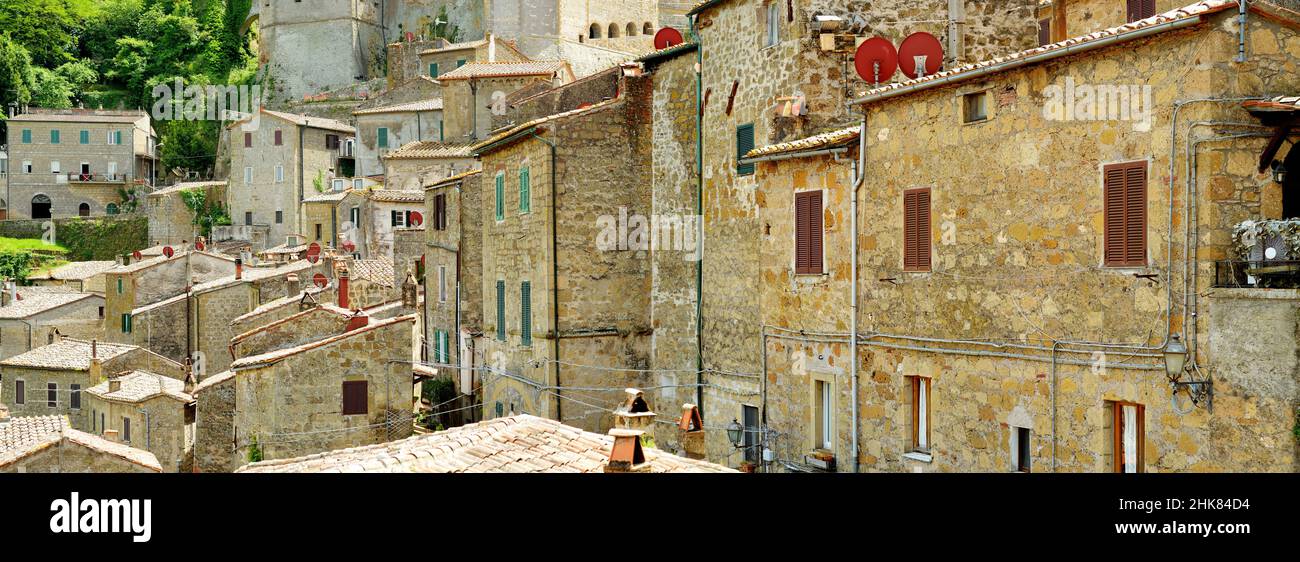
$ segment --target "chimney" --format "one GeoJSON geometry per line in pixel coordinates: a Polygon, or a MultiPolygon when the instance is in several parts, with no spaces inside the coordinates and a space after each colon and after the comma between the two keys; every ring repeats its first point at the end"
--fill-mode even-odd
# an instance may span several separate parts
{"type": "Polygon", "coordinates": [[[234,280],[241,280],[243,271],[243,262],[241,258],[236,258],[235,265],[234,280]]]}
{"type": "Polygon", "coordinates": [[[487,35],[488,57],[488,62],[491,63],[495,62],[496,52],[495,43],[495,39],[493,34],[489,32],[487,35]]]}
{"type": "Polygon", "coordinates": [[[116,261],[116,265],[121,266],[125,264],[125,256],[123,255],[119,255],[115,257],[116,261]]]}
{"type": "Polygon", "coordinates": [[[121,390],[121,382],[119,378],[113,378],[108,381],[108,389],[109,393],[115,393],[121,390]]]}
{"type": "Polygon", "coordinates": [[[193,369],[193,360],[190,358],[186,358],[184,369],[185,374],[184,379],[184,393],[192,395],[197,381],[193,369]]]}
{"type": "Polygon", "coordinates": [[[97,355],[97,340],[91,340],[91,355],[89,371],[89,378],[92,385],[97,384],[103,380],[103,372],[102,361],[97,355]]]}
{"type": "MultiPolygon", "coordinates": [[[[614,427],[622,429],[652,432],[656,413],[652,412],[644,398],[643,392],[635,388],[626,388],[625,393],[625,401],[614,410],[614,427]]],[[[647,435],[644,439],[647,445],[652,445],[651,435],[647,435]]]]}
{"type": "Polygon", "coordinates": [[[365,312],[358,311],[358,313],[350,317],[344,331],[349,332],[353,330],[367,326],[369,319],[369,315],[364,313],[365,312]]]}
{"type": "Polygon", "coordinates": [[[338,307],[345,309],[350,309],[349,304],[349,278],[347,269],[343,268],[338,273],[338,307]]]}
{"type": "Polygon", "coordinates": [[[115,442],[119,442],[119,434],[118,430],[112,429],[107,429],[102,432],[103,438],[109,441],[115,442]]]}
{"type": "Polygon", "coordinates": [[[678,438],[686,457],[701,460],[706,458],[706,452],[702,420],[697,407],[693,404],[685,403],[682,407],[682,415],[678,425],[678,438]]]}
{"type": "Polygon", "coordinates": [[[402,299],[403,307],[413,309],[418,308],[418,285],[414,273],[408,268],[402,287],[402,299]]]}
{"type": "Polygon", "coordinates": [[[0,288],[0,307],[9,306],[13,301],[11,292],[12,282],[13,281],[5,280],[0,288]]]}
{"type": "Polygon", "coordinates": [[[289,273],[286,277],[285,285],[286,295],[288,297],[294,297],[302,291],[299,276],[295,273],[289,273]]]}
{"type": "Polygon", "coordinates": [[[645,461],[645,454],[642,446],[641,439],[644,431],[614,428],[608,432],[614,439],[609,458],[604,470],[606,473],[649,472],[649,466],[645,461]]]}

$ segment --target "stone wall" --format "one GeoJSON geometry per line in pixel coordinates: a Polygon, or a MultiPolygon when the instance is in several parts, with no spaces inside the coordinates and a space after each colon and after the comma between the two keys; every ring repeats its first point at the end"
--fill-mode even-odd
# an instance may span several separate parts
{"type": "Polygon", "coordinates": [[[85,339],[97,339],[103,337],[103,321],[99,311],[104,305],[104,300],[99,297],[91,297],[23,318],[7,318],[0,321],[0,359],[6,359],[47,343],[56,331],[63,336],[85,339]]]}
{"type": "Polygon", "coordinates": [[[557,88],[548,89],[541,93],[511,102],[505,114],[492,116],[492,128],[497,129],[513,124],[523,123],[534,119],[573,110],[587,104],[593,104],[617,97],[622,76],[622,70],[616,66],[598,73],[575,81],[557,88]]]}
{"type": "Polygon", "coordinates": [[[248,357],[280,349],[284,349],[343,333],[350,319],[342,310],[332,306],[328,308],[318,306],[269,324],[256,331],[245,334],[231,343],[236,357],[248,357]]]}
{"type": "Polygon", "coordinates": [[[217,376],[226,377],[219,382],[200,387],[196,394],[196,413],[194,455],[194,469],[198,472],[231,472],[246,462],[244,452],[236,449],[235,432],[235,381],[227,372],[217,376]]]}
{"type": "Polygon", "coordinates": [[[115,429],[125,444],[154,453],[164,472],[188,472],[192,467],[193,425],[186,422],[186,404],[168,396],[159,396],[140,402],[118,402],[86,393],[86,408],[92,418],[105,420],[102,425],[95,420],[84,430],[102,436],[105,429],[115,429]],[[123,419],[130,419],[131,441],[125,441],[123,430],[123,419]]]}
{"type": "Polygon", "coordinates": [[[385,188],[406,191],[417,191],[442,179],[469,170],[476,166],[476,159],[469,157],[463,158],[420,158],[384,159],[385,188]]]}
{"type": "MultiPolygon", "coordinates": [[[[18,121],[9,126],[9,173],[6,196],[9,200],[7,219],[28,219],[32,217],[32,202],[34,197],[42,194],[51,200],[50,216],[62,218],[79,216],[79,205],[88,204],[89,216],[105,216],[109,204],[119,206],[123,203],[117,189],[127,188],[136,179],[149,180],[147,174],[142,177],[136,169],[136,136],[147,139],[148,117],[140,114],[138,122],[86,122],[66,121],[60,122],[18,121]],[[103,175],[111,173],[115,175],[111,181],[79,182],[67,180],[81,173],[83,162],[88,164],[90,173],[104,181],[103,175]],[[107,144],[107,138],[115,132],[121,132],[122,144],[107,144]],[[22,131],[30,131],[31,143],[21,143],[22,131]],[[51,131],[59,130],[59,143],[51,143],[51,131]],[[80,144],[80,134],[84,130],[88,135],[88,144],[80,144]],[[24,173],[25,162],[31,162],[31,173],[24,173]],[[58,174],[51,173],[58,162],[58,174]]],[[[147,148],[138,153],[146,154],[147,148]]]]}
{"type": "Polygon", "coordinates": [[[53,446],[44,448],[19,460],[0,467],[0,472],[9,473],[157,473],[157,469],[139,464],[68,438],[64,438],[56,442],[53,446]]]}
{"type": "Polygon", "coordinates": [[[425,231],[425,303],[428,322],[426,329],[429,362],[435,362],[436,330],[447,333],[447,363],[461,364],[462,360],[458,343],[462,333],[481,331],[484,312],[482,264],[482,212],[481,174],[475,174],[455,183],[426,191],[426,213],[429,217],[425,231]],[[440,230],[433,227],[434,199],[438,195],[445,195],[447,227],[440,230]]]}

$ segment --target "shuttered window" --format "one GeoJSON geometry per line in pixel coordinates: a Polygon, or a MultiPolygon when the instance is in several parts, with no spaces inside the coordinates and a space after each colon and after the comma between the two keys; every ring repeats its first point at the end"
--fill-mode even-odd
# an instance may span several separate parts
{"type": "Polygon", "coordinates": [[[121,145],[122,143],[122,131],[118,130],[114,132],[114,139],[116,141],[112,144],[121,145]]]}
{"type": "Polygon", "coordinates": [[[435,78],[439,77],[439,71],[437,63],[429,63],[429,76],[435,78]]]}
{"type": "Polygon", "coordinates": [[[498,174],[495,179],[495,219],[499,221],[504,219],[504,174],[498,174]]]}
{"type": "Polygon", "coordinates": [[[71,409],[78,410],[81,408],[81,386],[78,384],[72,384],[70,387],[71,390],[70,395],[70,405],[71,409]]]}
{"type": "Polygon", "coordinates": [[[795,193],[795,274],[821,274],[823,270],[823,204],[821,190],[795,193]]]}
{"type": "Polygon", "coordinates": [[[90,138],[88,130],[80,130],[79,133],[79,144],[89,144],[89,138],[90,138]]]}
{"type": "Polygon", "coordinates": [[[1104,264],[1109,267],[1140,267],[1146,265],[1147,195],[1147,163],[1143,161],[1108,165],[1104,167],[1104,264]]]}
{"type": "Polygon", "coordinates": [[[904,191],[904,271],[929,271],[931,266],[931,188],[919,188],[904,191]]]}
{"type": "Polygon", "coordinates": [[[47,383],[47,406],[50,408],[56,408],[58,405],[58,387],[57,383],[50,382],[52,383],[47,383]]]}
{"type": "Polygon", "coordinates": [[[1155,0],[1127,0],[1127,21],[1132,22],[1154,16],[1156,12],[1155,0]]]}
{"type": "Polygon", "coordinates": [[[249,149],[252,145],[252,134],[248,132],[244,132],[244,147],[249,149]]]}
{"type": "Polygon", "coordinates": [[[339,136],[335,134],[326,134],[325,139],[325,147],[332,150],[339,148],[339,136]]]}
{"type": "Polygon", "coordinates": [[[368,413],[367,388],[367,381],[344,381],[342,384],[342,415],[349,415],[364,414],[368,413]]]}
{"type": "Polygon", "coordinates": [[[26,144],[30,144],[32,141],[32,129],[22,129],[21,135],[22,143],[26,144]]]}
{"type": "Polygon", "coordinates": [[[521,214],[530,212],[530,171],[528,167],[522,167],[519,173],[519,193],[520,199],[519,206],[519,210],[521,214]]]}
{"type": "Polygon", "coordinates": [[[378,148],[386,148],[389,146],[388,141],[388,128],[384,127],[380,127],[377,131],[377,144],[378,148]]]}
{"type": "Polygon", "coordinates": [[[437,194],[434,198],[434,230],[445,230],[447,226],[447,211],[446,194],[437,194]]]}
{"type": "Polygon", "coordinates": [[[130,443],[131,439],[131,422],[130,418],[124,417],[122,419],[122,434],[121,436],[124,442],[130,443]]]}
{"type": "Polygon", "coordinates": [[[520,293],[521,297],[521,345],[526,346],[531,346],[531,285],[529,281],[523,281],[521,285],[520,293]]]}
{"type": "Polygon", "coordinates": [[[1052,43],[1051,38],[1051,18],[1047,19],[1043,19],[1038,22],[1039,29],[1038,30],[1038,38],[1039,46],[1044,46],[1052,43]]]}
{"type": "Polygon", "coordinates": [[[14,396],[15,404],[22,405],[26,405],[25,386],[25,381],[21,380],[15,380],[15,387],[14,396]]]}
{"type": "Polygon", "coordinates": [[[496,283],[496,309],[497,339],[504,342],[506,338],[505,315],[505,282],[499,279],[496,283]]]}
{"type": "Polygon", "coordinates": [[[123,313],[121,317],[121,331],[124,333],[131,333],[132,329],[132,318],[130,313],[123,313]]]}
{"type": "Polygon", "coordinates": [[[739,161],[744,155],[754,148],[754,133],[753,124],[747,124],[737,127],[736,133],[737,175],[749,175],[754,173],[754,163],[741,164],[739,161]]]}
{"type": "Polygon", "coordinates": [[[56,129],[50,131],[50,140],[51,144],[60,144],[60,131],[56,129]]]}

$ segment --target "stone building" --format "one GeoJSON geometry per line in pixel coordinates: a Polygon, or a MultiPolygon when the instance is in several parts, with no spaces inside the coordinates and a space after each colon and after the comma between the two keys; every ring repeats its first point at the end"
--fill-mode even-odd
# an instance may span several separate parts
{"type": "Polygon", "coordinates": [[[518,50],[513,42],[504,39],[498,34],[488,33],[486,37],[476,40],[455,43],[451,43],[441,39],[435,39],[431,48],[418,52],[419,68],[421,75],[436,79],[469,63],[486,62],[525,62],[531,60],[528,56],[518,50]]]}
{"type": "Polygon", "coordinates": [[[262,95],[270,102],[292,100],[383,75],[386,43],[381,2],[352,2],[341,0],[323,0],[315,2],[280,0],[250,1],[250,12],[243,29],[248,29],[255,20],[258,26],[259,63],[269,65],[266,71],[272,78],[273,89],[262,95]]]}
{"type": "Polygon", "coordinates": [[[1235,0],[1206,0],[1119,27],[856,94],[853,106],[865,114],[863,170],[875,170],[857,188],[852,180],[858,142],[853,129],[758,148],[741,161],[756,165],[763,254],[765,426],[779,436],[765,442],[785,467],[827,466],[846,471],[1029,471],[1056,472],[1295,471],[1295,291],[1233,273],[1242,226],[1291,217],[1286,190],[1265,167],[1270,159],[1295,160],[1271,141],[1287,134],[1275,126],[1300,111],[1291,97],[1300,85],[1285,69],[1297,65],[1295,14],[1265,2],[1253,2],[1241,29],[1235,0]],[[857,233],[845,226],[855,191],[858,199],[857,233]],[[1258,329],[1283,335],[1258,346],[1258,329]],[[1201,61],[1183,73],[1166,70],[1192,59],[1201,61]],[[1165,353],[1187,358],[1183,370],[1167,360],[1165,353]],[[850,300],[857,285],[857,322],[850,300]],[[1023,197],[1026,184],[1042,197],[1023,197]],[[1236,60],[1245,36],[1245,61],[1236,60]]]}
{"type": "Polygon", "coordinates": [[[72,428],[66,417],[54,415],[11,417],[0,406],[0,473],[157,473],[162,471],[159,461],[152,453],[72,428]]]}
{"type": "Polygon", "coordinates": [[[197,190],[202,192],[206,203],[216,202],[223,206],[227,204],[226,189],[227,181],[196,181],[179,183],[149,193],[145,199],[144,211],[148,220],[148,244],[180,246],[187,242],[197,240],[200,235],[200,228],[195,222],[195,215],[185,202],[183,194],[197,190]]]}
{"type": "Polygon", "coordinates": [[[387,260],[390,264],[399,259],[404,264],[409,264],[410,258],[419,256],[395,256],[394,251],[395,232],[399,229],[424,225],[423,207],[424,197],[419,190],[405,191],[389,189],[377,189],[366,192],[366,200],[362,203],[361,236],[365,243],[365,255],[374,260],[387,260]]]}
{"type": "Polygon", "coordinates": [[[29,112],[8,118],[10,167],[5,201],[9,203],[7,218],[57,218],[117,214],[124,203],[121,192],[152,182],[156,139],[149,116],[141,111],[121,111],[33,108],[29,112]]]}
{"type": "Polygon", "coordinates": [[[102,296],[89,293],[75,292],[58,292],[28,287],[12,288],[0,292],[0,359],[12,357],[51,342],[60,335],[90,339],[101,338],[105,303],[102,296]]]}
{"type": "Polygon", "coordinates": [[[98,384],[115,373],[134,370],[144,370],[180,380],[184,375],[183,367],[178,363],[143,348],[134,346],[68,338],[61,338],[51,343],[0,361],[0,399],[9,406],[14,415],[60,415],[68,417],[72,427],[88,431],[91,426],[87,408],[83,403],[82,391],[98,384]]]}
{"type": "Polygon", "coordinates": [[[231,218],[234,224],[257,231],[248,235],[249,239],[266,243],[282,240],[289,234],[305,234],[301,204],[309,193],[329,189],[328,181],[336,175],[343,145],[342,138],[355,136],[355,129],[349,125],[329,119],[272,111],[263,109],[253,118],[228,125],[226,138],[230,144],[230,178],[227,189],[231,218]]]}
{"type": "Polygon", "coordinates": [[[385,155],[409,143],[426,141],[439,142],[443,141],[443,101],[440,97],[356,110],[353,114],[357,130],[357,176],[380,175],[384,173],[382,161],[385,155]]]}
{"type": "Polygon", "coordinates": [[[483,220],[480,170],[473,170],[435,182],[425,189],[425,209],[430,218],[426,227],[424,276],[426,362],[437,365],[440,373],[452,370],[440,365],[461,365],[454,375],[457,389],[464,395],[474,396],[480,378],[473,368],[482,363],[475,360],[477,347],[483,332],[482,268],[483,220]]]}
{"type": "Polygon", "coordinates": [[[227,256],[180,248],[170,257],[163,255],[146,258],[131,264],[113,268],[105,273],[105,318],[104,331],[106,340],[123,343],[136,343],[131,319],[136,310],[177,296],[187,291],[191,285],[217,279],[234,273],[236,260],[227,256]]]}
{"type": "Polygon", "coordinates": [[[86,390],[86,408],[89,412],[90,427],[86,431],[102,436],[114,430],[121,443],[153,453],[164,472],[189,472],[192,463],[193,427],[195,412],[193,398],[187,390],[192,391],[193,381],[187,382],[142,370],[133,370],[113,376],[86,390]]]}
{"type": "Polygon", "coordinates": [[[492,116],[505,114],[507,107],[507,96],[513,92],[538,82],[553,87],[574,81],[574,75],[566,62],[557,60],[513,62],[474,62],[442,74],[438,80],[444,85],[443,98],[444,140],[453,143],[471,142],[487,138],[493,129],[492,116]]]}
{"type": "Polygon", "coordinates": [[[383,159],[385,184],[386,189],[407,192],[418,191],[424,186],[447,177],[475,168],[477,164],[469,149],[472,143],[451,143],[430,141],[408,143],[397,150],[385,155],[383,159]]]}
{"type": "Polygon", "coordinates": [[[326,249],[335,249],[340,248],[341,235],[348,231],[352,220],[350,210],[355,207],[359,209],[364,199],[363,192],[354,191],[350,187],[342,190],[310,194],[303,201],[303,213],[306,236],[304,242],[315,243],[326,249]]]}
{"type": "Polygon", "coordinates": [[[33,275],[26,278],[35,286],[66,288],[73,291],[88,293],[92,293],[103,296],[105,283],[105,272],[115,267],[117,263],[111,260],[101,261],[83,261],[73,262],[50,269],[44,276],[33,275]]]}

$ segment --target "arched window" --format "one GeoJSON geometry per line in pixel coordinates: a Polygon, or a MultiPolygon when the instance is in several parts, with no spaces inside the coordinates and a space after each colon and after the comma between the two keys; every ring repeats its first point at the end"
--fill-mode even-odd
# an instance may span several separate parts
{"type": "Polygon", "coordinates": [[[630,37],[636,35],[636,27],[634,23],[630,22],[626,24],[625,31],[625,35],[630,37]]]}
{"type": "Polygon", "coordinates": [[[651,22],[644,22],[642,34],[645,35],[649,35],[654,34],[654,30],[653,26],[651,22]]]}
{"type": "Polygon", "coordinates": [[[619,26],[615,23],[610,23],[608,27],[608,33],[607,38],[615,38],[619,37],[619,26]]]}
{"type": "Polygon", "coordinates": [[[31,217],[34,219],[51,218],[51,211],[52,203],[50,198],[42,193],[34,196],[31,202],[31,217]]]}
{"type": "Polygon", "coordinates": [[[601,36],[601,28],[599,24],[593,23],[590,27],[589,33],[589,37],[593,39],[599,39],[601,36]]]}
{"type": "Polygon", "coordinates": [[[90,216],[90,206],[84,202],[79,205],[78,210],[78,215],[81,217],[86,217],[90,216]]]}
{"type": "Polygon", "coordinates": [[[119,211],[119,206],[115,203],[109,203],[106,207],[106,213],[109,215],[116,215],[119,211]]]}

